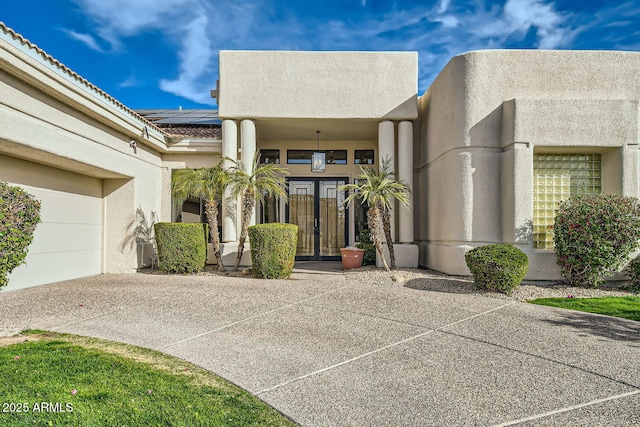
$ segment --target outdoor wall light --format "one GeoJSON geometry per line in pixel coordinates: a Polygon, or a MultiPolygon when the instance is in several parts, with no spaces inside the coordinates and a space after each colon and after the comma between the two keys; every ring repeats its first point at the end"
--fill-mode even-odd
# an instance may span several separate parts
{"type": "Polygon", "coordinates": [[[137,153],[137,141],[135,139],[131,139],[130,141],[129,139],[129,145],[134,151],[134,153],[137,153]]]}
{"type": "Polygon", "coordinates": [[[311,170],[313,172],[325,172],[326,160],[325,153],[320,151],[319,143],[320,131],[316,131],[317,135],[317,151],[312,153],[311,170]]]}

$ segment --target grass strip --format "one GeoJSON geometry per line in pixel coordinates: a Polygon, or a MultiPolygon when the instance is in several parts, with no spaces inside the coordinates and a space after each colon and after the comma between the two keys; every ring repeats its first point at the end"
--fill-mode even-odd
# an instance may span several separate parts
{"type": "Polygon", "coordinates": [[[543,298],[527,301],[530,303],[580,311],[605,315],[617,317],[631,320],[640,321],[640,297],[632,296],[627,297],[612,297],[590,298],[543,298]]]}
{"type": "Polygon", "coordinates": [[[66,425],[71,426],[290,426],[295,424],[253,395],[199,367],[161,353],[132,346],[92,338],[38,331],[25,331],[18,337],[0,344],[0,426],[66,425]]]}

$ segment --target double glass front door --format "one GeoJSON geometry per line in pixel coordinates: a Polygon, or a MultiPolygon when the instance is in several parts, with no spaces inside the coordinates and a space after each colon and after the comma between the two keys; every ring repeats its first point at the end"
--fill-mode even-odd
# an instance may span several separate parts
{"type": "Polygon", "coordinates": [[[346,209],[343,203],[345,197],[343,192],[338,190],[339,186],[343,185],[348,181],[344,178],[323,179],[317,178],[289,178],[288,182],[289,196],[286,212],[286,222],[298,225],[298,238],[296,259],[303,260],[341,260],[340,248],[345,247],[347,232],[346,209]]]}

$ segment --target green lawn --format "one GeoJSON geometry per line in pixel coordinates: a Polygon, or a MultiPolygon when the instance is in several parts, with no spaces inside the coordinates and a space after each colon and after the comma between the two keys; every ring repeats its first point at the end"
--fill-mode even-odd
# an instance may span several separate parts
{"type": "Polygon", "coordinates": [[[22,334],[30,341],[0,346],[0,425],[5,426],[198,426],[291,426],[295,424],[252,395],[207,371],[183,361],[152,351],[117,343],[77,336],[31,331],[22,334]]]}
{"type": "Polygon", "coordinates": [[[627,297],[613,297],[591,298],[544,298],[527,301],[536,304],[594,313],[623,318],[638,321],[640,321],[640,297],[633,296],[627,297]]]}

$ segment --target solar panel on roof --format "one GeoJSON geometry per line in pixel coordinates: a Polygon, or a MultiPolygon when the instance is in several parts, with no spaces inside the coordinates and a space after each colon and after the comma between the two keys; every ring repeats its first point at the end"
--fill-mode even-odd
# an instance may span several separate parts
{"type": "Polygon", "coordinates": [[[182,110],[169,110],[147,109],[137,111],[140,115],[157,124],[186,124],[209,125],[221,125],[221,120],[218,119],[218,114],[217,110],[202,109],[182,110]]]}

